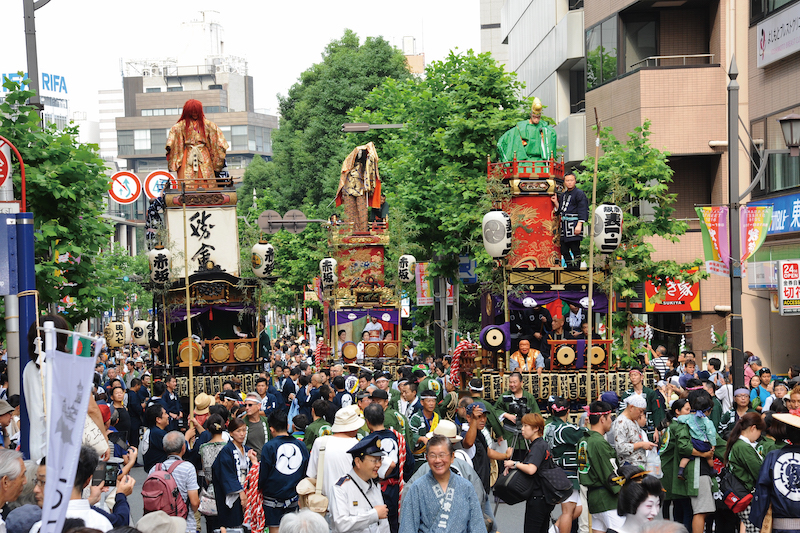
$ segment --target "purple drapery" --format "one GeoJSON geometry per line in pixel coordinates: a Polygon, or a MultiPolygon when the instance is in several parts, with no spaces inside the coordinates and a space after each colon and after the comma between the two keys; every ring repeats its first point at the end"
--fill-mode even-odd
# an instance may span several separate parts
{"type": "MultiPolygon", "coordinates": [[[[249,306],[236,306],[214,305],[213,306],[193,307],[191,309],[191,319],[205,313],[208,313],[211,308],[213,311],[234,312],[238,313],[243,310],[255,313],[255,307],[249,306]]],[[[186,310],[185,305],[181,307],[175,308],[170,312],[170,323],[184,322],[186,318],[186,310]]]]}
{"type": "Polygon", "coordinates": [[[398,309],[371,309],[369,310],[350,310],[330,311],[329,318],[331,326],[337,323],[342,324],[350,322],[369,316],[376,316],[380,321],[398,325],[398,309]],[[388,318],[384,318],[384,315],[388,315],[388,318]]]}
{"type": "MultiPolygon", "coordinates": [[[[534,299],[536,304],[543,305],[551,303],[559,298],[565,302],[581,306],[581,300],[588,297],[588,293],[579,291],[555,291],[540,293],[525,293],[519,298],[509,294],[508,299],[510,311],[516,311],[529,308],[523,304],[523,300],[529,297],[534,299]]],[[[503,299],[502,294],[486,294],[482,295],[481,316],[481,327],[485,327],[496,323],[495,318],[503,314],[503,299]],[[487,298],[491,298],[491,305],[488,305],[487,298]],[[493,311],[488,314],[489,307],[493,311]]],[[[595,293],[593,297],[594,301],[593,311],[604,314],[608,313],[608,297],[602,293],[595,293]]]]}

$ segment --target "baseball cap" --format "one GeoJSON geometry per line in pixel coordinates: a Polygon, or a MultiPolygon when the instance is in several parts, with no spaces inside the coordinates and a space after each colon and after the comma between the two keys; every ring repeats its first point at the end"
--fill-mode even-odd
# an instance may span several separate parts
{"type": "Polygon", "coordinates": [[[6,414],[14,411],[14,409],[8,402],[4,400],[0,400],[0,415],[4,415],[6,414]]]}
{"type": "Polygon", "coordinates": [[[465,407],[465,411],[468,416],[472,414],[472,413],[476,407],[480,407],[484,412],[486,411],[486,407],[485,406],[482,402],[476,402],[478,401],[471,403],[465,407]]]}
{"type": "Polygon", "coordinates": [[[759,357],[758,357],[754,355],[748,358],[747,363],[749,365],[756,364],[761,365],[761,361],[759,357]]]}

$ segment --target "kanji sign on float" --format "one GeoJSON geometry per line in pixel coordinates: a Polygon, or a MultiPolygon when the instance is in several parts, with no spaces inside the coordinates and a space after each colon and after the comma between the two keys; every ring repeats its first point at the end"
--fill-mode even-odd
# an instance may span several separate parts
{"type": "Polygon", "coordinates": [[[779,283],[778,293],[780,304],[779,310],[781,315],[791,315],[800,314],[800,260],[783,260],[778,263],[779,283]]]}
{"type": "MultiPolygon", "coordinates": [[[[670,312],[691,312],[700,310],[699,283],[680,282],[676,280],[670,279],[666,281],[666,295],[662,302],[657,304],[651,303],[650,299],[658,292],[654,284],[649,281],[645,281],[645,312],[649,313],[670,312]]],[[[693,273],[697,270],[693,270],[688,273],[693,273]]]]}

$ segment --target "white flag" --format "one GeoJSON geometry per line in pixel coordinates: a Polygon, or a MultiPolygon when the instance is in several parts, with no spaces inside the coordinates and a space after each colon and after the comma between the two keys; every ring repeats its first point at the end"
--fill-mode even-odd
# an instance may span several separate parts
{"type": "MultiPolygon", "coordinates": [[[[55,378],[48,397],[47,417],[51,420],[48,437],[47,476],[48,482],[45,486],[45,495],[40,533],[61,533],[71,495],[81,448],[83,430],[92,388],[95,361],[103,342],[98,340],[95,347],[95,357],[87,357],[65,353],[55,350],[46,352],[48,370],[55,378]]],[[[90,342],[84,338],[80,342],[90,342]]]]}

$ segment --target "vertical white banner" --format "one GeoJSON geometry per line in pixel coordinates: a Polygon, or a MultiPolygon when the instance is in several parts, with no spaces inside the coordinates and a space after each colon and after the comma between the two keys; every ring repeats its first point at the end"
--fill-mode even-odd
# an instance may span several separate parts
{"type": "Polygon", "coordinates": [[[312,350],[316,350],[317,346],[317,342],[316,325],[309,325],[308,328],[309,345],[312,350]]]}
{"type": "MultiPolygon", "coordinates": [[[[47,467],[47,479],[51,481],[45,485],[45,495],[40,533],[61,533],[71,495],[79,457],[85,420],[87,413],[96,356],[103,343],[99,340],[95,349],[95,357],[87,357],[65,353],[55,350],[46,352],[48,371],[53,376],[58,376],[58,382],[69,386],[52,386],[47,399],[47,416],[52,421],[49,425],[47,467]]],[[[88,343],[92,341],[81,337],[80,343],[88,343]]],[[[77,351],[82,353],[80,346],[77,351]]]]}

